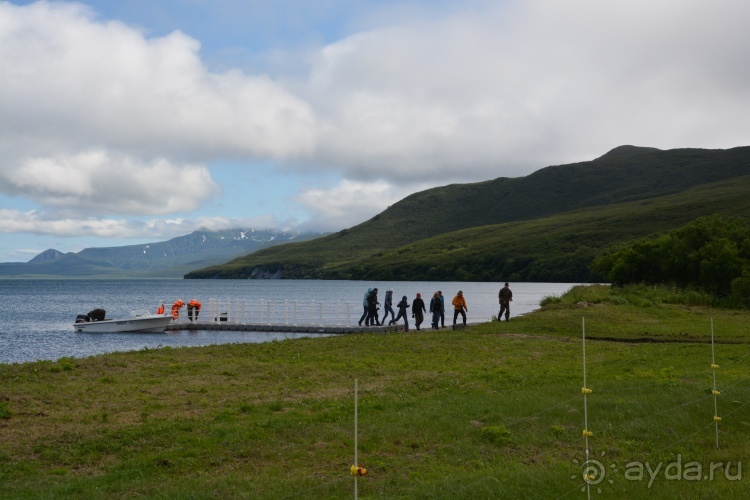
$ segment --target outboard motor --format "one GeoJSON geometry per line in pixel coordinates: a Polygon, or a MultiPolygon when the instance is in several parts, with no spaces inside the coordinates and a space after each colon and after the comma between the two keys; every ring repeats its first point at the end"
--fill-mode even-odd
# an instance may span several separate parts
{"type": "Polygon", "coordinates": [[[79,314],[76,318],[75,323],[79,323],[90,322],[90,319],[88,315],[79,314]]]}
{"type": "Polygon", "coordinates": [[[105,315],[106,313],[104,309],[98,308],[89,312],[88,315],[91,321],[102,321],[105,319],[105,315]]]}

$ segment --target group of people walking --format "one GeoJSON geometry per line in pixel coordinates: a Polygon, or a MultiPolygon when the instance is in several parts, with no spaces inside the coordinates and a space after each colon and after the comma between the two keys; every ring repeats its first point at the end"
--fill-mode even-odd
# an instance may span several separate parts
{"type": "MultiPolygon", "coordinates": [[[[425,318],[425,314],[428,310],[419,292],[410,306],[406,295],[402,296],[401,301],[396,304],[398,314],[394,314],[393,301],[393,289],[386,290],[383,306],[384,312],[383,320],[379,319],[379,312],[378,288],[369,288],[363,297],[363,314],[358,323],[361,327],[364,321],[365,326],[384,325],[390,314],[391,319],[387,325],[393,325],[403,318],[406,332],[409,328],[407,309],[412,308],[411,316],[415,321],[415,327],[418,331],[425,318]]],[[[429,304],[429,311],[432,315],[431,328],[436,329],[445,328],[445,303],[442,291],[438,290],[433,294],[429,304]]],[[[514,299],[508,283],[506,282],[499,292],[498,297],[500,308],[498,315],[499,322],[505,314],[505,321],[509,321],[510,311],[510,302],[514,299]]],[[[462,318],[463,324],[466,325],[466,314],[468,310],[466,301],[460,289],[452,301],[454,313],[453,325],[456,325],[459,314],[462,318]]]]}
{"type": "MultiPolygon", "coordinates": [[[[387,289],[383,305],[384,315],[381,321],[378,316],[379,305],[377,288],[371,288],[364,294],[363,303],[363,314],[358,323],[360,327],[364,321],[365,326],[384,325],[390,314],[391,319],[387,325],[395,324],[403,317],[405,330],[409,330],[408,314],[407,309],[412,308],[411,316],[415,321],[416,330],[420,330],[421,325],[424,321],[427,310],[425,303],[420,293],[416,293],[416,297],[410,305],[407,296],[403,295],[401,301],[396,304],[398,314],[394,314],[393,303],[393,289],[387,289]]],[[[429,311],[432,315],[431,325],[433,329],[445,328],[445,304],[442,291],[436,291],[430,301],[429,311]]],[[[454,308],[454,316],[453,323],[455,326],[459,313],[462,317],[465,326],[467,307],[463,292],[459,291],[452,301],[454,308]]]]}

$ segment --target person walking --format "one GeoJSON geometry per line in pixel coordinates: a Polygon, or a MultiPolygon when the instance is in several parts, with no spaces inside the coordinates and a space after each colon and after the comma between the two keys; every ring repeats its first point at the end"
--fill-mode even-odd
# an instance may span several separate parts
{"type": "Polygon", "coordinates": [[[383,319],[381,320],[381,324],[385,325],[385,322],[390,312],[392,320],[395,316],[394,311],[392,306],[392,302],[393,290],[389,289],[386,293],[384,301],[384,307],[385,311],[383,319]]]}
{"type": "Polygon", "coordinates": [[[359,320],[358,325],[361,326],[363,321],[367,318],[369,308],[368,307],[368,300],[369,296],[372,292],[373,288],[368,288],[368,289],[365,293],[363,299],[363,307],[364,311],[363,314],[359,320]]]}
{"type": "Polygon", "coordinates": [[[440,317],[442,313],[442,302],[439,293],[435,292],[430,302],[430,311],[432,314],[432,328],[437,330],[440,326],[440,317]]]}
{"type": "Polygon", "coordinates": [[[399,311],[397,316],[389,322],[389,326],[390,325],[397,323],[399,319],[403,317],[404,321],[404,325],[405,331],[409,330],[408,318],[407,314],[407,310],[410,306],[408,302],[406,294],[397,305],[399,311]]]}
{"type": "Polygon", "coordinates": [[[380,325],[378,318],[378,305],[380,304],[377,299],[378,288],[373,288],[372,291],[368,297],[367,304],[368,302],[368,311],[367,316],[365,322],[366,326],[380,325]]]}
{"type": "Polygon", "coordinates": [[[418,293],[412,304],[412,316],[415,320],[416,328],[419,332],[421,323],[424,321],[424,312],[426,312],[425,305],[420,293],[418,293]]]}
{"type": "Polygon", "coordinates": [[[440,319],[441,327],[444,328],[445,326],[444,322],[445,316],[445,304],[444,297],[442,293],[439,289],[438,293],[441,303],[441,310],[440,319]]]}
{"type": "Polygon", "coordinates": [[[454,308],[454,312],[453,325],[456,325],[457,318],[460,313],[463,319],[463,325],[466,326],[466,313],[468,310],[465,299],[461,290],[459,290],[457,294],[452,301],[454,308]]]}
{"type": "Polygon", "coordinates": [[[499,291],[499,295],[500,311],[498,315],[498,321],[501,321],[501,318],[504,312],[505,314],[505,318],[506,322],[509,321],[510,310],[509,309],[509,302],[513,300],[512,296],[512,292],[509,287],[509,284],[506,282],[503,288],[499,291]]]}

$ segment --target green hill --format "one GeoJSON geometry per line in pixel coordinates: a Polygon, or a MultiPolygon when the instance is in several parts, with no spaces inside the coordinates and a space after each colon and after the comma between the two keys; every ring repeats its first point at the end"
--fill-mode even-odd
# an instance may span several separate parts
{"type": "Polygon", "coordinates": [[[605,247],[637,237],[672,229],[702,215],[717,213],[750,217],[750,147],[716,150],[682,149],[665,151],[624,145],[593,161],[544,168],[526,177],[447,186],[415,193],[362,224],[316,240],[264,249],[226,264],[188,273],[185,278],[244,278],[281,271],[284,278],[361,279],[425,279],[563,281],[585,281],[599,279],[588,271],[589,262],[605,247]]]}

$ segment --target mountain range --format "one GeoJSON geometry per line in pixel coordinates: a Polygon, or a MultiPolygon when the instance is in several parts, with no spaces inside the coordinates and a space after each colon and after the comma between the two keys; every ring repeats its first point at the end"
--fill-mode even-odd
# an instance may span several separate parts
{"type": "Polygon", "coordinates": [[[677,228],[700,216],[714,213],[750,217],[750,146],[723,150],[689,149],[661,150],[647,147],[621,146],[592,161],[546,167],[520,179],[503,177],[483,182],[443,186],[412,194],[364,223],[317,239],[263,249],[227,263],[189,272],[185,278],[235,278],[268,277],[334,279],[404,280],[551,281],[580,282],[601,280],[589,268],[591,261],[604,250],[629,240],[677,228]]]}
{"type": "Polygon", "coordinates": [[[25,263],[0,263],[0,277],[42,277],[177,278],[192,270],[221,263],[263,248],[293,241],[300,241],[320,236],[320,234],[246,229],[231,229],[219,231],[202,230],[162,242],[116,247],[87,248],[79,252],[63,253],[53,249],[46,250],[25,263]]]}

